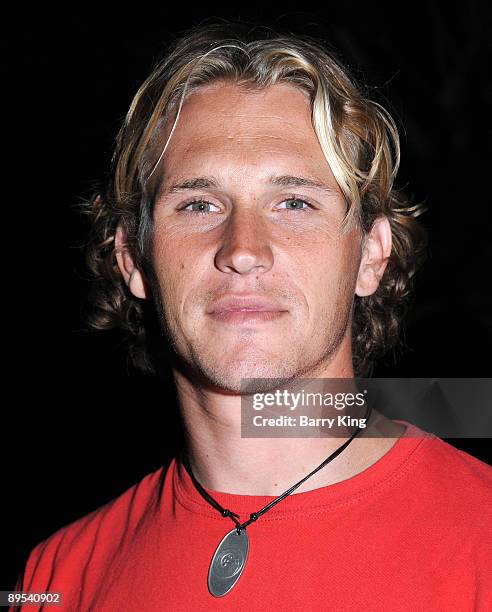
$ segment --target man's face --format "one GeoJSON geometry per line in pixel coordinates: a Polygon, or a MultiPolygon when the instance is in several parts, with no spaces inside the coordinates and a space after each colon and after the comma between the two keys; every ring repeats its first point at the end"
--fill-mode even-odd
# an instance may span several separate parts
{"type": "Polygon", "coordinates": [[[341,224],[346,208],[341,192],[323,154],[311,123],[309,100],[304,93],[287,84],[278,84],[262,91],[250,91],[232,84],[216,83],[191,94],[184,106],[161,165],[165,169],[154,211],[154,237],[153,262],[168,331],[181,358],[213,384],[230,391],[240,391],[241,378],[308,376],[330,361],[341,346],[350,347],[350,315],[360,258],[360,231],[355,229],[343,234],[341,224]]]}

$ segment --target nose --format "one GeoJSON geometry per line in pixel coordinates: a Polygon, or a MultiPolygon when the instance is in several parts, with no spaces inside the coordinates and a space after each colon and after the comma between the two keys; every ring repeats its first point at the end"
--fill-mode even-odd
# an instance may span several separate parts
{"type": "Polygon", "coordinates": [[[246,274],[259,272],[264,273],[271,269],[273,262],[273,254],[270,246],[267,229],[255,210],[240,210],[236,209],[231,214],[225,225],[220,246],[215,257],[215,264],[218,269],[226,273],[246,274]]]}

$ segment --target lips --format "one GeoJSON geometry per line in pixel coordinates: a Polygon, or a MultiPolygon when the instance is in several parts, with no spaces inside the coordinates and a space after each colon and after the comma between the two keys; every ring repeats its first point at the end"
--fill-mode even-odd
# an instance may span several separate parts
{"type": "Polygon", "coordinates": [[[217,316],[241,312],[248,313],[262,312],[266,313],[270,312],[275,313],[288,311],[283,306],[274,300],[258,296],[246,296],[231,295],[225,296],[215,301],[207,311],[208,314],[217,316]]]}
{"type": "Polygon", "coordinates": [[[267,297],[249,294],[229,294],[221,297],[213,302],[207,312],[210,317],[218,323],[230,326],[245,326],[249,328],[253,327],[262,326],[282,319],[288,311],[279,302],[267,297]]]}

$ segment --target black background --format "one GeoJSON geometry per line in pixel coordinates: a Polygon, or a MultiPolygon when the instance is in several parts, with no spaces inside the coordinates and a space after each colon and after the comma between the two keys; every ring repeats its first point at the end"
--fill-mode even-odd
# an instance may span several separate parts
{"type": "MultiPolygon", "coordinates": [[[[423,219],[430,232],[430,258],[418,281],[416,302],[408,317],[405,351],[395,360],[388,356],[374,374],[389,377],[489,377],[491,335],[490,292],[490,172],[485,165],[488,112],[485,92],[489,86],[488,29],[486,2],[363,4],[347,1],[323,4],[323,10],[299,11],[299,3],[284,2],[267,10],[248,3],[248,8],[228,8],[209,2],[199,8],[187,4],[181,11],[158,4],[106,9],[77,5],[65,13],[51,9],[17,15],[4,24],[4,152],[9,163],[3,193],[3,255],[5,384],[3,419],[5,510],[2,556],[5,565],[0,588],[11,589],[30,549],[55,530],[109,501],[172,455],[179,440],[173,391],[157,380],[137,373],[127,363],[123,337],[117,332],[94,334],[84,330],[83,312],[88,286],[81,250],[86,228],[75,208],[107,173],[115,134],[139,85],[174,33],[213,17],[236,19],[324,38],[336,47],[355,76],[373,86],[374,98],[388,107],[399,123],[402,143],[402,166],[397,184],[430,209],[423,219]]],[[[486,461],[489,440],[451,440],[453,444],[486,461]]]]}

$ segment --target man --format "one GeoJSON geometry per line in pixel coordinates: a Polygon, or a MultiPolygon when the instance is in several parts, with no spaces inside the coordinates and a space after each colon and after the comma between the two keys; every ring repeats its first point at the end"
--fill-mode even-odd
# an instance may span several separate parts
{"type": "Polygon", "coordinates": [[[492,587],[488,558],[492,469],[407,422],[389,420],[373,409],[365,428],[356,435],[293,438],[254,438],[241,436],[241,397],[273,389],[278,381],[346,379],[369,372],[373,361],[397,340],[401,310],[420,260],[421,234],[412,209],[392,189],[399,158],[397,131],[389,115],[378,105],[366,99],[337,61],[317,43],[289,36],[255,40],[210,28],[185,35],[139,88],[118,136],[112,175],[106,192],[92,199],[88,209],[94,224],[94,238],[89,260],[97,278],[95,327],[125,327],[134,337],[132,355],[137,366],[156,369],[160,350],[170,358],[186,437],[184,452],[110,503],[55,533],[32,551],[17,590],[62,593],[64,608],[72,610],[326,610],[487,610],[492,604],[492,587]],[[155,305],[163,336],[149,335],[148,305],[155,305]],[[242,543],[235,547],[222,539],[228,534],[242,543]],[[244,379],[258,380],[245,393],[244,379]]]}

